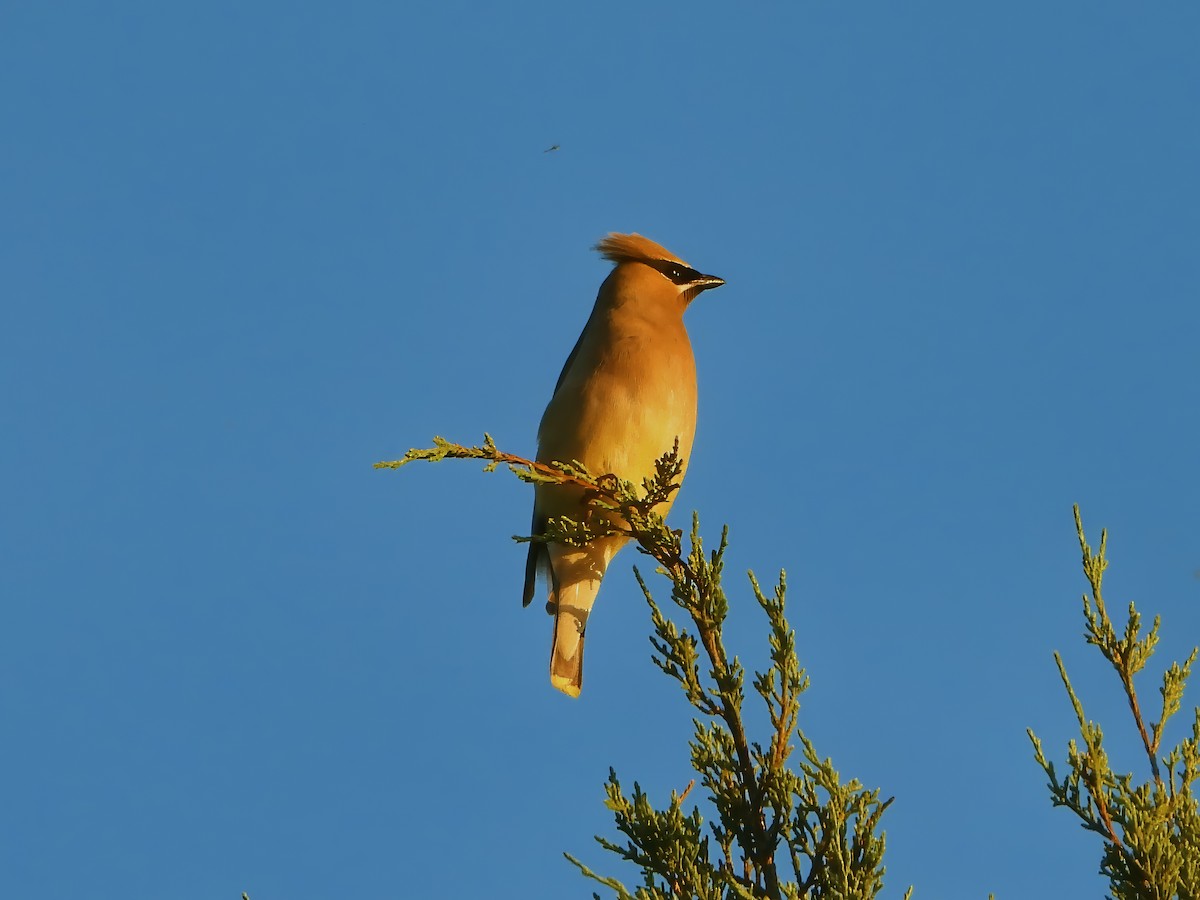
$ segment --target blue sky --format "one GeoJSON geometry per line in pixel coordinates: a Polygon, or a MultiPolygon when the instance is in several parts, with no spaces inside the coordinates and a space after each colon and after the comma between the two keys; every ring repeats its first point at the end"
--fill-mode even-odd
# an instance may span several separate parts
{"type": "Polygon", "coordinates": [[[740,573],[788,570],[790,614],[811,680],[801,724],[842,773],[897,798],[887,814],[887,896],[1097,896],[1100,846],[1049,802],[1023,730],[1032,725],[1060,758],[1073,721],[1050,655],[1062,650],[1091,716],[1106,724],[1117,768],[1143,773],[1117,685],[1082,643],[1072,502],[1110,535],[1109,601],[1164,616],[1158,671],[1200,641],[1200,363],[1200,55],[1200,10],[1184,3],[632,4],[67,4],[11,5],[0,14],[0,431],[5,500],[0,507],[0,708],[5,730],[0,896],[234,898],[590,896],[562,850],[633,882],[590,838],[613,833],[601,792],[610,765],[660,799],[688,782],[689,708],[648,659],[648,617],[623,553],[612,568],[591,623],[585,693],[574,703],[548,687],[549,619],[519,604],[530,489],[468,462],[379,473],[371,465],[442,436],[532,454],[538,418],[608,267],[588,248],[607,231],[641,231],[727,283],[688,311],[702,395],[695,455],[673,521],[697,508],[710,541],[729,523],[730,644],[749,666],[765,660],[765,630],[740,573]]]}

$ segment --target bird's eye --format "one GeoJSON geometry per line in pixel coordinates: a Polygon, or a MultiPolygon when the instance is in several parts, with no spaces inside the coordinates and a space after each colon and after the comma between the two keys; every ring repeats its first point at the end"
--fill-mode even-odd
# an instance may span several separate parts
{"type": "Polygon", "coordinates": [[[673,281],[679,281],[683,276],[683,271],[678,267],[670,267],[667,271],[667,276],[673,281]]]}

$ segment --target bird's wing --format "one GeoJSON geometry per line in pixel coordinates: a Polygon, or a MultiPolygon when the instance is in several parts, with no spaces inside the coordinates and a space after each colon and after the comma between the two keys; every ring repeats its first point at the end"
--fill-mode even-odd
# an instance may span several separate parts
{"type": "Polygon", "coordinates": [[[594,307],[588,320],[577,339],[576,343],[572,349],[565,362],[556,383],[554,391],[551,398],[552,402],[561,387],[578,355],[587,335],[593,324],[593,319],[597,316],[597,311],[594,307]]]}
{"type": "MultiPolygon", "coordinates": [[[[531,602],[536,591],[538,574],[543,571],[549,571],[550,561],[546,544],[538,541],[530,541],[528,551],[523,593],[523,606],[528,606],[531,602]]],[[[536,509],[536,499],[530,534],[539,535],[544,532],[548,518],[536,509]]]]}

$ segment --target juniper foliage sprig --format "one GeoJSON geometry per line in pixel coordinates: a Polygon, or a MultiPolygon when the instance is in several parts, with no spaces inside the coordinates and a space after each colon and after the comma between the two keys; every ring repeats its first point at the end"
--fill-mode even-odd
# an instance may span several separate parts
{"type": "Polygon", "coordinates": [[[1118,774],[1111,766],[1100,725],[1088,719],[1059,653],[1053,654],[1080,731],[1080,740],[1068,743],[1065,775],[1060,776],[1033,731],[1028,729],[1036,760],[1047,775],[1052,804],[1072,810],[1086,829],[1099,835],[1103,842],[1100,873],[1109,879],[1111,896],[1117,900],[1197,900],[1200,896],[1200,811],[1193,787],[1200,774],[1200,707],[1195,708],[1190,734],[1162,756],[1161,744],[1167,722],[1182,709],[1183,692],[1199,650],[1194,649],[1183,663],[1172,663],[1163,674],[1158,722],[1147,723],[1134,679],[1155,653],[1161,620],[1156,616],[1149,631],[1143,634],[1141,616],[1131,601],[1122,630],[1112,620],[1102,593],[1103,575],[1107,567],[1107,531],[1102,531],[1097,553],[1087,543],[1078,507],[1074,507],[1075,521],[1089,593],[1082,595],[1086,643],[1096,646],[1118,677],[1145,757],[1146,777],[1140,780],[1132,773],[1118,774]]]}
{"type": "Polygon", "coordinates": [[[750,591],[768,621],[768,667],[752,676],[749,685],[766,710],[771,730],[757,741],[748,734],[744,718],[746,672],[737,656],[726,650],[723,628],[730,607],[721,581],[728,534],[724,529],[716,549],[706,555],[695,513],[686,552],[680,532],[670,530],[655,509],[677,489],[682,467],[677,446],[658,461],[654,474],[639,486],[606,474],[594,474],[578,462],[545,464],[502,452],[486,435],[483,446],[467,447],[436,438],[434,448],[409,451],[402,460],[375,464],[377,468],[398,468],[410,462],[456,458],[485,460],[488,472],[505,463],[522,481],[567,484],[582,488],[588,512],[579,520],[552,518],[543,535],[517,536],[518,541],[538,540],[579,544],[613,532],[626,534],[670,582],[671,601],[683,614],[679,624],[665,613],[637,568],[635,574],[652,614],[652,663],[677,682],[696,713],[690,747],[691,763],[716,817],[706,827],[697,805],[684,813],[685,795],[673,791],[663,808],[656,807],[637,782],[629,795],[611,769],[604,795],[623,843],[596,836],[601,846],[639,868],[642,883],[632,892],[616,879],[599,875],[570,854],[564,854],[585,876],[611,889],[620,900],[767,898],[873,898],[883,889],[885,838],[880,828],[882,814],[891,803],[853,778],[844,783],[830,760],[822,758],[798,725],[801,696],[810,683],[797,658],[795,635],[785,616],[786,579],[783,572],[769,594],[749,572],[750,591]]]}

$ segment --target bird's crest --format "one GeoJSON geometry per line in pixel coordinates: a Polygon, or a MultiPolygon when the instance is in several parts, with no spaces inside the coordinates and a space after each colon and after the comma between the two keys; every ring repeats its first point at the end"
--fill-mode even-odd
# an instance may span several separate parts
{"type": "Polygon", "coordinates": [[[635,233],[629,234],[611,233],[598,242],[595,248],[601,255],[615,263],[630,261],[643,261],[664,260],[680,263],[687,266],[688,264],[671,253],[662,246],[643,236],[635,233]]]}

